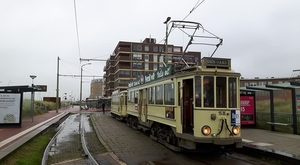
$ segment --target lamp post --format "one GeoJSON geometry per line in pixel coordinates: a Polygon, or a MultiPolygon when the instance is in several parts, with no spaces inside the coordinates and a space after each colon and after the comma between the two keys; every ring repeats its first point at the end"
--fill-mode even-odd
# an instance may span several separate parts
{"type": "Polygon", "coordinates": [[[171,17],[167,17],[166,21],[162,23],[166,24],[166,32],[165,47],[165,64],[169,63],[168,62],[168,23],[171,19],[171,17]]]}
{"type": "Polygon", "coordinates": [[[80,82],[80,112],[82,109],[82,77],[83,67],[86,65],[91,65],[91,63],[85,63],[87,64],[83,64],[81,67],[81,74],[80,79],[81,77],[80,82]]]}
{"type": "Polygon", "coordinates": [[[34,111],[34,90],[33,92],[34,88],[33,90],[34,86],[34,79],[38,76],[32,75],[30,75],[30,77],[32,80],[32,84],[31,99],[31,113],[32,121],[33,123],[34,111]]]}

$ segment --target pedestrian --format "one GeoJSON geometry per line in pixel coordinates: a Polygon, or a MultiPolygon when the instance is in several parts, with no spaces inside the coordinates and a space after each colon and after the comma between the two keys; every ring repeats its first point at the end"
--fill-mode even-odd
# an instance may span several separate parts
{"type": "Polygon", "coordinates": [[[103,101],[102,106],[103,114],[105,114],[105,103],[103,101]]]}

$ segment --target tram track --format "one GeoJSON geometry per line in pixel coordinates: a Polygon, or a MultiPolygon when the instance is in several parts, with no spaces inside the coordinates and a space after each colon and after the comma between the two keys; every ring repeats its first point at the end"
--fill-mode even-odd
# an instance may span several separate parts
{"type": "Polygon", "coordinates": [[[81,141],[82,147],[89,160],[95,165],[99,165],[99,164],[95,159],[94,157],[89,150],[87,144],[85,136],[85,126],[84,128],[85,123],[84,125],[85,120],[83,118],[82,114],[80,115],[81,117],[80,127],[81,141]]]}
{"type": "Polygon", "coordinates": [[[105,149],[97,139],[95,132],[91,129],[89,123],[89,115],[84,113],[79,114],[75,114],[71,115],[57,128],[57,132],[53,138],[49,142],[44,152],[41,165],[54,164],[66,164],[70,163],[89,164],[99,165],[102,160],[103,154],[107,152],[105,149]]]}

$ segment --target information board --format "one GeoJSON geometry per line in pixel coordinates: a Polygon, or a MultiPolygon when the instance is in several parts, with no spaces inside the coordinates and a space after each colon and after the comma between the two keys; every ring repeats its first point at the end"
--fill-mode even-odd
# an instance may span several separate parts
{"type": "Polygon", "coordinates": [[[21,124],[21,106],[22,100],[21,102],[22,97],[22,94],[20,93],[0,93],[0,124],[2,125],[6,125],[21,124]]]}

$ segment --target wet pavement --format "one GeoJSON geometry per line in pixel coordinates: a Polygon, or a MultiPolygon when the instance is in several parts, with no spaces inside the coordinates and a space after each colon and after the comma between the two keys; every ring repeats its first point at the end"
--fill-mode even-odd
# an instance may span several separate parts
{"type": "MultiPolygon", "coordinates": [[[[86,125],[86,137],[89,148],[97,158],[98,162],[105,165],[121,164],[125,164],[124,162],[131,165],[154,164],[158,165],[171,164],[208,164],[200,161],[205,160],[205,157],[190,157],[187,155],[175,153],[156,142],[152,140],[141,132],[128,127],[125,123],[116,120],[110,117],[109,113],[103,114],[92,110],[80,112],[86,115],[84,119],[84,123],[91,123],[92,120],[93,125],[86,125]],[[95,148],[93,152],[93,147],[95,148]]],[[[248,129],[242,130],[243,142],[243,146],[251,146],[266,152],[271,152],[296,158],[299,158],[300,139],[300,135],[295,135],[256,129],[248,129]]],[[[74,132],[78,133],[78,137],[75,133],[70,137],[62,134],[57,140],[58,143],[53,148],[52,157],[56,153],[64,153],[78,149],[74,159],[64,158],[57,158],[57,162],[61,164],[89,164],[82,151],[80,143],[68,147],[75,147],[69,150],[58,147],[60,142],[66,139],[69,143],[74,142],[78,138],[79,140],[79,118],[76,113],[73,117],[67,120],[63,123],[70,126],[67,130],[74,130],[69,133],[72,134],[74,132]],[[71,126],[68,121],[76,122],[71,126]]],[[[14,136],[13,132],[18,131],[20,132],[26,129],[30,129],[40,124],[36,121],[46,121],[54,116],[58,116],[63,112],[71,112],[75,111],[71,109],[62,111],[58,114],[51,112],[50,113],[35,117],[34,122],[27,122],[33,126],[27,127],[26,122],[21,124],[23,128],[10,131],[11,129],[1,128],[0,133],[7,132],[6,136],[14,136]]],[[[1,142],[2,148],[0,154],[2,157],[18,146],[25,144],[18,141],[19,142],[5,144],[9,139],[4,138],[1,142]]],[[[213,160],[215,161],[219,160],[219,163],[214,162],[214,164],[228,163],[232,161],[222,159],[222,157],[214,157],[213,160]]],[[[48,127],[44,125],[30,133],[36,134],[42,130],[48,127]]],[[[34,136],[27,134],[21,138],[22,141],[34,136]]],[[[61,127],[64,127],[62,123],[61,127]]]]}

